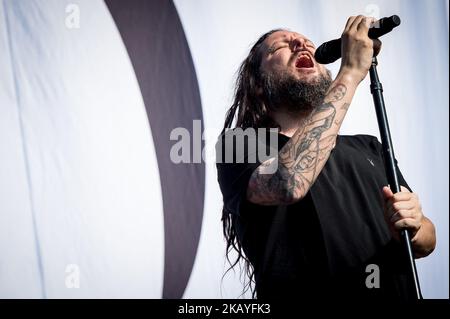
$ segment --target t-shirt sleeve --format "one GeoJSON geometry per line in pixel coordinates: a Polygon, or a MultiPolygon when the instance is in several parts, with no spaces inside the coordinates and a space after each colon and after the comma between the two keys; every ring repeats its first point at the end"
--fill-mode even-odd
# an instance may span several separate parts
{"type": "Polygon", "coordinates": [[[246,194],[249,181],[252,174],[260,164],[258,163],[221,163],[217,164],[218,178],[219,184],[222,192],[224,205],[224,209],[226,212],[240,216],[241,212],[241,206],[246,199],[246,194]]]}
{"type": "MultiPolygon", "coordinates": [[[[244,149],[246,150],[242,155],[236,154],[236,145],[232,146],[231,150],[225,147],[224,137],[221,137],[222,145],[222,154],[216,158],[217,160],[216,164],[218,176],[218,180],[223,197],[224,207],[225,212],[239,216],[241,215],[241,209],[242,205],[246,199],[246,194],[249,181],[253,173],[258,167],[261,164],[256,155],[257,150],[249,150],[247,146],[250,140],[246,140],[244,149]],[[227,149],[233,153],[232,160],[225,158],[225,152],[227,149]]],[[[216,145],[216,153],[218,149],[218,145],[216,145]]]]}

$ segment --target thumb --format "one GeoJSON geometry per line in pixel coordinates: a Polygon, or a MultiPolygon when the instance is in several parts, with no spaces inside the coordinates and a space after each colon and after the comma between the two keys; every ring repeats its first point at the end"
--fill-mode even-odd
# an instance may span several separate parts
{"type": "Polygon", "coordinates": [[[391,187],[385,186],[384,186],[382,190],[383,196],[385,200],[386,198],[386,200],[390,198],[394,195],[390,188],[391,187]]]}

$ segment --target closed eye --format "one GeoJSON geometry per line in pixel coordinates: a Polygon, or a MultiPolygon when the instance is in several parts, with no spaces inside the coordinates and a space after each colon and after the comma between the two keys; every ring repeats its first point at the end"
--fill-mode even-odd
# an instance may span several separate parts
{"type": "Polygon", "coordinates": [[[275,49],[274,52],[282,48],[284,48],[288,47],[288,45],[285,45],[281,46],[275,49]]]}
{"type": "Polygon", "coordinates": [[[286,44],[286,45],[275,47],[276,48],[271,48],[269,53],[272,54],[273,54],[280,49],[283,48],[289,47],[290,46],[286,44]]]}

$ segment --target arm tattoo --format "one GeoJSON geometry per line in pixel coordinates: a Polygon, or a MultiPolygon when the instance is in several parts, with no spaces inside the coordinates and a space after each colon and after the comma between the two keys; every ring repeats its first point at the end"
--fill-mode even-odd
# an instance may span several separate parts
{"type": "Polygon", "coordinates": [[[347,91],[347,88],[342,84],[337,84],[331,91],[330,89],[331,100],[330,98],[329,102],[336,102],[341,100],[345,95],[347,91]]]}
{"type": "MultiPolygon", "coordinates": [[[[327,96],[329,100],[313,111],[303,127],[299,128],[292,138],[279,152],[278,164],[278,168],[276,172],[272,174],[259,174],[259,168],[255,171],[250,180],[249,187],[252,191],[247,192],[247,196],[250,200],[255,199],[261,204],[271,205],[275,202],[289,203],[296,198],[301,198],[307,193],[319,174],[334,146],[337,134],[333,132],[328,132],[333,125],[342,123],[342,120],[335,120],[336,114],[336,108],[333,103],[341,100],[345,95],[347,90],[344,85],[339,84],[331,89],[327,96]]],[[[273,158],[265,163],[261,164],[260,168],[266,165],[273,165],[273,158]]],[[[348,110],[349,104],[345,102],[339,109],[348,110]]]]}
{"type": "MultiPolygon", "coordinates": [[[[338,126],[340,127],[344,119],[344,118],[343,116],[340,120],[338,119],[337,119],[333,122],[338,126]]],[[[341,109],[347,111],[350,105],[349,103],[344,103],[341,107],[341,109]]]]}

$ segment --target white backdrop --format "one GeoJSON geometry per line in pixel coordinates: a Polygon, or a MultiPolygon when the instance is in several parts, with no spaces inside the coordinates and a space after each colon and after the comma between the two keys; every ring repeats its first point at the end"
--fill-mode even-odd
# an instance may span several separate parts
{"type": "Polygon", "coordinates": [[[0,297],[7,298],[90,298],[94,297],[113,298],[122,297],[157,298],[161,296],[164,255],[164,238],[161,191],[154,183],[160,179],[151,136],[140,91],[124,46],[108,10],[102,1],[77,1],[81,13],[80,28],[76,30],[66,28],[66,6],[70,1],[2,1],[0,8],[0,216],[0,297]],[[79,288],[66,288],[77,284],[70,279],[79,272],[79,288]]]}
{"type": "MultiPolygon", "coordinates": [[[[160,298],[162,293],[164,243],[161,191],[154,149],[142,99],[127,53],[108,10],[102,0],[0,0],[0,298],[114,298],[118,297],[160,298]],[[66,5],[72,3],[80,7],[81,26],[74,32],[64,27],[66,5]],[[67,289],[68,264],[77,264],[80,272],[80,288],[67,289]]],[[[424,211],[436,224],[438,240],[436,251],[429,257],[417,262],[423,293],[426,298],[448,298],[448,211],[448,0],[342,1],[273,0],[267,1],[174,0],[192,52],[200,88],[208,147],[213,147],[231,99],[233,81],[237,67],[259,35],[273,28],[285,27],[305,34],[317,44],[339,36],[348,16],[358,14],[385,16],[397,14],[402,18],[402,25],[383,39],[384,46],[380,58],[379,74],[385,89],[385,96],[396,154],[402,171],[410,185],[420,196],[424,211]]],[[[227,267],[224,261],[224,244],[220,222],[221,202],[214,162],[209,160],[206,167],[206,189],[202,233],[194,266],[184,298],[237,298],[243,289],[237,274],[230,273],[221,281],[222,274],[227,267]]],[[[379,136],[367,80],[361,84],[342,128],[342,134],[366,133],[379,136]]],[[[330,67],[335,75],[339,66],[338,62],[330,67]]]]}

